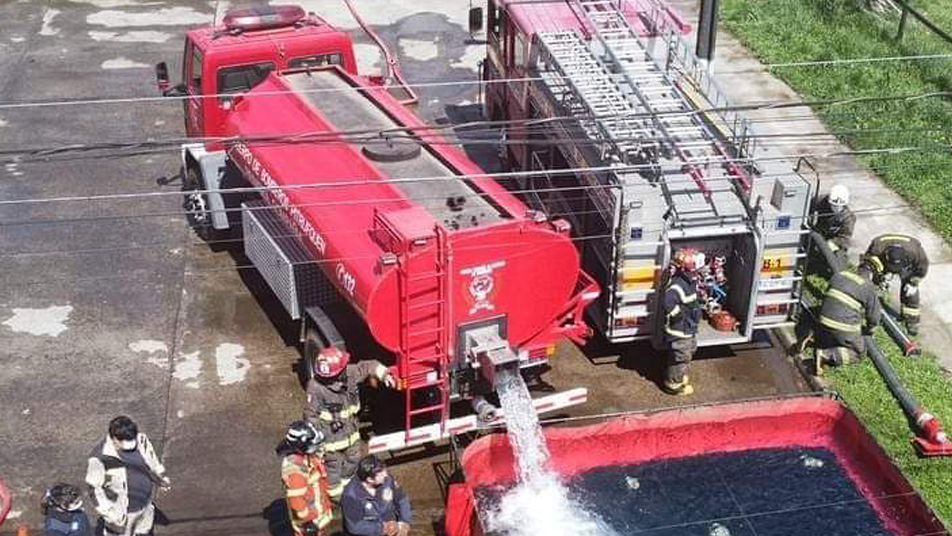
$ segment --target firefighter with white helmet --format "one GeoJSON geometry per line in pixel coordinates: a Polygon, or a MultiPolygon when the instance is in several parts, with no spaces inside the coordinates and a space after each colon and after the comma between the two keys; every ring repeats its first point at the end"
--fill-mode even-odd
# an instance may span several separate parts
{"type": "Polygon", "coordinates": [[[697,332],[702,313],[702,308],[697,296],[697,270],[706,263],[704,254],[693,249],[681,249],[676,252],[672,260],[673,271],[665,290],[663,301],[664,342],[669,347],[662,385],[662,390],[671,395],[689,395],[695,392],[686,373],[697,347],[697,332]]]}
{"type": "Polygon", "coordinates": [[[814,229],[821,234],[834,254],[841,258],[845,259],[851,238],[854,232],[856,217],[849,207],[850,199],[849,189],[844,184],[834,184],[829,193],[820,199],[814,208],[814,229]]]}
{"type": "Polygon", "coordinates": [[[359,384],[371,377],[383,382],[387,387],[396,388],[396,381],[383,364],[376,360],[367,360],[356,363],[349,363],[351,354],[333,345],[320,351],[313,363],[313,375],[307,385],[307,396],[304,414],[305,420],[316,425],[324,435],[324,459],[328,475],[330,497],[337,499],[341,494],[344,487],[355,472],[357,464],[363,455],[363,446],[360,438],[358,414],[360,410],[359,384]]]}

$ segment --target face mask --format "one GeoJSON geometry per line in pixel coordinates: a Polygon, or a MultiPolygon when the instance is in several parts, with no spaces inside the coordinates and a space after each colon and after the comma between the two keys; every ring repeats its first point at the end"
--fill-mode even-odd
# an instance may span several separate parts
{"type": "Polygon", "coordinates": [[[129,452],[136,450],[137,446],[137,440],[120,440],[119,445],[120,449],[124,451],[129,452]]]}

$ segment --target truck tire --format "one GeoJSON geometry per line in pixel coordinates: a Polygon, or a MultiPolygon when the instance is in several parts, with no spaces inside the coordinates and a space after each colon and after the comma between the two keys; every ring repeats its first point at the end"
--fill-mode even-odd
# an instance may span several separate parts
{"type": "Polygon", "coordinates": [[[213,226],[208,196],[200,191],[205,189],[200,170],[194,166],[189,166],[185,173],[182,188],[184,196],[182,205],[189,225],[195,232],[198,237],[207,242],[213,242],[218,238],[218,234],[213,226]]]}
{"type": "Polygon", "coordinates": [[[309,307],[301,321],[306,323],[302,343],[302,382],[305,383],[313,377],[313,366],[317,356],[324,348],[334,345],[346,351],[346,346],[341,335],[332,321],[319,307],[309,307]]]}

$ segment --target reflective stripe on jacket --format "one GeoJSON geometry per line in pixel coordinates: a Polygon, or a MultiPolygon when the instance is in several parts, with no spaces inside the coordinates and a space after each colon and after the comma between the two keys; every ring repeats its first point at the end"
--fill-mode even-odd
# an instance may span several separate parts
{"type": "Polygon", "coordinates": [[[898,234],[889,234],[876,237],[870,244],[866,253],[866,258],[879,272],[897,274],[903,281],[913,277],[921,279],[925,277],[928,271],[929,263],[927,255],[920,242],[914,237],[898,234]],[[900,265],[890,263],[888,257],[888,250],[893,247],[898,247],[905,252],[906,260],[900,265]]]}
{"type": "Polygon", "coordinates": [[[687,339],[696,335],[702,312],[696,293],[696,284],[681,272],[677,272],[671,278],[664,296],[664,322],[665,338],[669,341],[675,339],[687,339]]]}
{"type": "Polygon", "coordinates": [[[289,514],[291,523],[296,533],[303,532],[304,525],[313,524],[322,529],[332,521],[332,511],[327,487],[328,483],[326,470],[319,455],[291,454],[283,458],[281,470],[289,514]]]}
{"type": "Polygon", "coordinates": [[[834,275],[822,302],[819,321],[822,325],[832,330],[849,333],[859,333],[862,329],[864,321],[871,328],[879,324],[880,320],[881,310],[876,290],[872,283],[852,272],[844,270],[834,275]]]}
{"type": "Polygon", "coordinates": [[[318,427],[325,435],[324,451],[339,451],[344,450],[360,440],[358,414],[360,410],[359,384],[371,376],[381,380],[386,377],[387,368],[377,360],[367,360],[346,366],[346,383],[340,384],[339,389],[334,389],[314,379],[309,380],[307,387],[307,399],[304,412],[304,418],[318,427]]]}

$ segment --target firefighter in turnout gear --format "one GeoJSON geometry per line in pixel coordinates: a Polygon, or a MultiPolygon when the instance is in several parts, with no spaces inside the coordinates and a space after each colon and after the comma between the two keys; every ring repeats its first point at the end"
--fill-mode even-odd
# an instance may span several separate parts
{"type": "Polygon", "coordinates": [[[838,366],[863,357],[866,352],[864,335],[869,333],[880,323],[881,309],[877,290],[872,281],[874,272],[864,263],[856,272],[843,270],[835,274],[831,280],[820,309],[819,322],[822,328],[817,340],[816,356],[817,370],[819,374],[821,364],[825,362],[838,366]]]}
{"type": "Polygon", "coordinates": [[[831,189],[829,193],[821,198],[813,208],[814,220],[814,229],[822,235],[833,253],[838,257],[845,259],[851,238],[854,232],[856,217],[848,206],[850,197],[849,191],[844,185],[836,184],[831,189]]]}
{"type": "Polygon", "coordinates": [[[697,267],[704,265],[704,254],[691,249],[682,249],[675,253],[672,264],[674,270],[670,278],[664,294],[663,304],[664,318],[664,340],[668,348],[667,360],[661,389],[670,395],[689,395],[694,392],[686,372],[697,348],[697,332],[702,313],[701,305],[697,297],[697,267]]]}
{"type": "Polygon", "coordinates": [[[295,536],[323,536],[325,527],[332,521],[332,510],[328,493],[327,472],[322,459],[321,447],[324,439],[323,434],[311,423],[304,421],[296,421],[290,425],[284,440],[276,447],[276,453],[282,457],[281,473],[291,525],[295,536]]]}
{"type": "Polygon", "coordinates": [[[919,241],[911,236],[896,234],[876,236],[870,244],[862,261],[869,265],[873,271],[874,283],[886,290],[889,286],[888,275],[898,275],[901,282],[900,299],[901,307],[900,314],[910,335],[918,335],[920,319],[920,307],[919,284],[928,272],[929,263],[927,255],[919,241]]]}
{"type": "Polygon", "coordinates": [[[330,498],[337,499],[356,470],[357,464],[363,455],[363,445],[360,438],[358,413],[360,409],[359,383],[371,377],[383,382],[387,387],[396,388],[396,381],[385,366],[376,360],[368,360],[349,365],[349,353],[333,346],[322,350],[314,361],[313,374],[307,385],[307,398],[304,413],[305,420],[316,425],[324,435],[324,459],[328,474],[330,498]]]}

